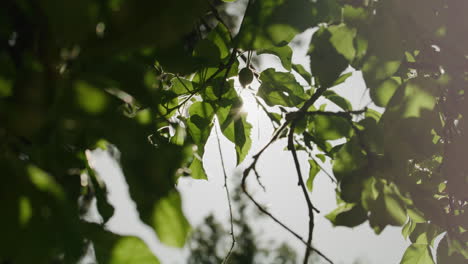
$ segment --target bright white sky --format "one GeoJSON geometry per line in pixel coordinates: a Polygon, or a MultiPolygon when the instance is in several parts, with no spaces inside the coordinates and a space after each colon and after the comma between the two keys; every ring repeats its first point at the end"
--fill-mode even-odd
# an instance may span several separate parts
{"type": "MultiPolygon", "coordinates": [[[[364,263],[392,264],[398,263],[409,243],[403,239],[399,228],[386,228],[381,235],[376,236],[367,222],[353,229],[340,227],[334,228],[324,216],[336,207],[334,185],[322,171],[315,179],[312,200],[314,204],[322,213],[316,216],[313,244],[336,263],[348,264],[359,258],[364,263]]],[[[268,206],[269,210],[297,232],[306,236],[308,223],[306,204],[299,188],[291,154],[283,150],[286,145],[285,139],[275,143],[264,153],[259,162],[258,167],[267,192],[263,192],[254,181],[250,181],[251,189],[258,199],[268,206]]],[[[103,153],[96,153],[96,167],[102,177],[108,185],[111,202],[116,209],[114,217],[108,222],[108,228],[115,233],[139,236],[144,239],[159,258],[163,264],[183,264],[188,253],[187,249],[174,249],[160,244],[151,229],[139,221],[134,205],[129,196],[125,181],[116,163],[103,153]]],[[[209,181],[200,181],[184,178],[179,181],[178,188],[182,195],[184,212],[193,226],[199,225],[210,212],[214,212],[216,217],[228,224],[228,209],[225,195],[221,163],[217,147],[217,141],[213,132],[207,143],[204,161],[209,181]]],[[[244,89],[241,93],[244,100],[249,122],[253,125],[253,143],[250,156],[268,141],[272,133],[272,127],[266,116],[256,106],[251,94],[244,89]]],[[[370,100],[367,94],[362,98],[365,87],[361,74],[356,71],[346,82],[333,90],[346,97],[353,105],[354,109],[362,109],[370,100]]],[[[301,243],[266,217],[254,225],[264,231],[265,238],[272,238],[278,241],[285,241],[297,249],[299,254],[303,254],[304,248],[301,243]]],[[[235,169],[235,152],[233,144],[221,136],[222,149],[229,177],[240,177],[240,169],[235,169]]],[[[305,54],[307,47],[295,47],[293,62],[308,65],[308,58],[305,54]]],[[[277,58],[267,55],[262,55],[262,70],[271,67],[282,69],[277,58]]],[[[307,154],[298,152],[304,177],[308,175],[307,154]]],[[[309,30],[299,36],[297,40],[301,39],[307,44],[314,30],[309,30]]],[[[324,169],[331,173],[330,164],[324,165],[324,169]]],[[[250,158],[247,158],[243,164],[248,164],[250,158]]],[[[231,185],[231,190],[235,187],[231,185]]]]}

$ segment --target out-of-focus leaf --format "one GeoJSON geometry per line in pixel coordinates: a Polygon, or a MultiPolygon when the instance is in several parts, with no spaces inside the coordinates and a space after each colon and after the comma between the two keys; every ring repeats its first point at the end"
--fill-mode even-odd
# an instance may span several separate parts
{"type": "Polygon", "coordinates": [[[199,41],[196,46],[194,50],[193,55],[196,61],[197,65],[202,66],[217,66],[220,61],[221,54],[219,49],[218,46],[208,39],[204,39],[200,41],[199,41]]]}
{"type": "MultiPolygon", "coordinates": [[[[230,47],[231,43],[230,34],[228,30],[223,24],[224,23],[218,23],[216,27],[208,34],[207,39],[211,40],[218,48],[219,50],[221,59],[224,59],[228,57],[230,53],[229,52],[230,47]]],[[[236,0],[232,0],[231,2],[235,1],[236,0]]]]}
{"type": "Polygon", "coordinates": [[[389,217],[389,223],[393,225],[402,225],[406,222],[407,218],[406,209],[400,197],[399,198],[399,193],[394,189],[397,188],[393,185],[388,186],[384,184],[383,191],[383,196],[385,207],[389,217]]]}
{"type": "Polygon", "coordinates": [[[437,248],[437,263],[463,264],[466,263],[467,259],[461,254],[457,252],[451,252],[451,255],[450,253],[449,244],[447,235],[446,234],[440,242],[437,248]]]}
{"type": "Polygon", "coordinates": [[[356,29],[350,28],[344,24],[337,25],[331,26],[328,29],[331,35],[330,42],[335,48],[337,52],[344,56],[348,61],[352,61],[354,58],[356,52],[354,48],[354,39],[356,35],[356,29]]]}
{"type": "Polygon", "coordinates": [[[401,82],[399,78],[394,77],[386,80],[381,83],[375,87],[371,87],[370,90],[370,95],[374,103],[378,106],[383,107],[387,106],[388,103],[395,92],[401,84],[401,82]]]}
{"type": "Polygon", "coordinates": [[[349,142],[344,145],[336,152],[334,156],[333,167],[333,172],[337,180],[339,181],[344,178],[357,172],[363,168],[367,165],[367,161],[366,157],[363,153],[358,143],[358,138],[352,138],[349,142]]]}
{"type": "Polygon", "coordinates": [[[400,264],[435,264],[433,260],[431,252],[429,246],[425,244],[411,244],[407,249],[404,254],[400,264]]]}
{"type": "Polygon", "coordinates": [[[240,48],[247,50],[260,49],[275,46],[283,46],[291,41],[295,35],[313,25],[310,21],[298,18],[302,16],[306,17],[309,16],[314,8],[314,4],[305,0],[296,0],[292,1],[256,1],[250,4],[244,19],[243,25],[236,39],[240,44],[240,48]]]}
{"type": "Polygon", "coordinates": [[[349,137],[351,132],[351,127],[348,120],[344,118],[339,116],[335,116],[321,115],[318,114],[313,117],[314,130],[313,134],[322,139],[329,140],[333,140],[338,139],[344,137],[349,137]]]}
{"type": "Polygon", "coordinates": [[[40,190],[49,193],[55,197],[55,198],[63,201],[65,199],[66,195],[63,189],[55,180],[55,179],[48,174],[44,171],[34,165],[30,165],[27,169],[31,182],[40,190]]]}
{"type": "Polygon", "coordinates": [[[143,241],[139,238],[132,236],[120,236],[110,232],[102,230],[100,226],[88,224],[86,227],[88,237],[90,238],[93,243],[94,250],[97,262],[100,264],[123,264],[127,263],[144,264],[159,264],[160,262],[143,241]]]}
{"type": "Polygon", "coordinates": [[[191,228],[189,223],[182,212],[181,201],[180,195],[175,191],[173,191],[156,203],[153,210],[152,222],[152,226],[155,230],[158,237],[161,242],[167,245],[177,247],[183,247],[187,238],[191,228]]]}
{"type": "Polygon", "coordinates": [[[78,81],[75,85],[75,90],[77,94],[77,103],[83,110],[89,114],[98,114],[102,112],[106,107],[108,103],[108,99],[105,93],[101,90],[83,81],[78,81]]]}
{"type": "Polygon", "coordinates": [[[348,66],[348,61],[342,54],[337,51],[331,43],[332,34],[330,32],[327,28],[322,27],[316,32],[315,32],[312,38],[308,54],[310,57],[310,65],[312,73],[317,83],[324,87],[331,87],[341,74],[348,66]]]}
{"type": "Polygon", "coordinates": [[[5,78],[0,77],[0,98],[4,98],[9,96],[11,95],[13,91],[12,90],[12,83],[10,80],[4,79],[5,78]]]}

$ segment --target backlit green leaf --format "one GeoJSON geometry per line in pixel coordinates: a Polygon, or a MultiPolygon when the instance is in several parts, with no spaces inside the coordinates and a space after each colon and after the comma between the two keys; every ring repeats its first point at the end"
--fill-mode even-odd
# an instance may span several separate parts
{"type": "Polygon", "coordinates": [[[351,132],[351,127],[348,120],[344,118],[339,116],[335,116],[321,115],[318,114],[313,117],[314,129],[314,134],[318,137],[322,139],[329,140],[333,140],[349,136],[351,132]]]}
{"type": "Polygon", "coordinates": [[[336,209],[327,215],[326,214],[326,218],[332,222],[334,226],[339,226],[354,227],[359,225],[363,223],[367,219],[367,215],[365,210],[361,206],[353,204],[348,204],[344,203],[336,209]]]}
{"type": "Polygon", "coordinates": [[[152,226],[155,230],[158,237],[161,242],[167,245],[177,247],[183,247],[187,238],[191,228],[189,223],[182,212],[181,201],[180,195],[175,191],[173,191],[156,203],[153,210],[152,222],[152,226]]]}
{"type": "Polygon", "coordinates": [[[222,107],[218,109],[217,114],[222,132],[229,140],[235,144],[237,161],[237,165],[243,161],[251,147],[251,139],[250,135],[252,126],[246,121],[247,114],[242,112],[240,108],[234,106],[230,108],[224,108],[222,107]]]}
{"type": "Polygon", "coordinates": [[[400,264],[435,264],[433,260],[431,252],[429,247],[425,244],[411,244],[407,249],[404,254],[400,264]]]}
{"type": "Polygon", "coordinates": [[[350,111],[352,110],[352,106],[350,102],[345,98],[339,95],[333,91],[332,90],[328,90],[323,93],[323,96],[334,103],[342,109],[346,111],[350,111]]]}
{"type": "Polygon", "coordinates": [[[296,106],[303,102],[306,97],[304,91],[303,87],[297,82],[295,78],[291,73],[281,72],[276,72],[274,68],[269,68],[261,73],[260,78],[262,83],[258,91],[257,95],[264,99],[267,104],[271,106],[279,105],[291,107],[296,106]]]}
{"type": "Polygon", "coordinates": [[[354,58],[356,51],[355,51],[353,42],[356,35],[356,29],[350,28],[343,24],[339,24],[341,25],[330,26],[328,29],[331,35],[330,42],[340,54],[344,56],[348,61],[352,61],[354,58]]]}
{"type": "Polygon", "coordinates": [[[288,45],[284,45],[286,46],[276,47],[276,46],[265,49],[262,49],[258,51],[257,52],[258,55],[263,54],[271,54],[277,56],[280,60],[283,66],[286,70],[290,71],[292,67],[292,63],[291,63],[293,51],[292,50],[288,45]]]}
{"type": "Polygon", "coordinates": [[[327,28],[321,27],[318,31],[314,33],[310,46],[308,54],[310,57],[310,65],[312,73],[317,83],[324,87],[331,87],[341,74],[348,66],[348,60],[340,53],[339,53],[331,43],[332,34],[330,32],[327,28]]]}
{"type": "Polygon", "coordinates": [[[316,161],[312,159],[308,161],[310,166],[309,171],[309,176],[306,184],[309,191],[312,191],[313,189],[313,182],[316,176],[320,170],[320,168],[316,161]]]}

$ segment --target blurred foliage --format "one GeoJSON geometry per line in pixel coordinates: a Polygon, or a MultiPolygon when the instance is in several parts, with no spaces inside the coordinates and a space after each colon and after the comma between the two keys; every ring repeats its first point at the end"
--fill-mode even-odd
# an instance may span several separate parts
{"type": "Polygon", "coordinates": [[[0,201],[3,216],[0,220],[0,261],[7,263],[77,263],[92,243],[98,263],[158,263],[138,238],[111,235],[104,227],[114,210],[107,200],[106,186],[95,172],[89,150],[114,146],[121,152],[119,161],[142,221],[151,226],[162,242],[179,248],[184,245],[190,232],[175,185],[180,176],[208,179],[203,166],[204,148],[215,122],[219,123],[224,136],[234,143],[238,165],[246,158],[252,144],[249,125],[234,79],[242,71],[243,88],[258,94],[257,101],[276,125],[294,120],[297,149],[310,152],[311,171],[307,185],[311,191],[321,163],[332,161],[339,207],[326,216],[334,225],[353,227],[367,221],[377,234],[389,225],[402,226],[402,234],[413,242],[403,256],[401,263],[463,263],[468,259],[468,136],[466,91],[468,71],[467,4],[463,1],[431,0],[316,0],[271,0],[229,1],[187,0],[183,1],[105,0],[58,1],[3,0],[0,12],[0,167],[1,174],[0,201]],[[373,103],[368,109],[357,109],[332,89],[350,76],[350,69],[361,71],[373,103]],[[308,66],[291,64],[292,52],[288,44],[296,35],[309,28],[317,28],[310,42],[308,66]],[[252,63],[263,52],[279,57],[286,72],[270,68],[258,74],[252,63]],[[296,111],[315,98],[319,95],[344,111],[331,113],[328,106],[310,106],[307,113],[296,111]],[[104,222],[91,226],[83,218],[94,198],[104,222]],[[231,5],[238,5],[239,18],[226,12],[231,5]],[[443,238],[433,256],[434,239],[440,234],[443,238]],[[249,86],[252,78],[261,83],[258,89],[249,86]]]}

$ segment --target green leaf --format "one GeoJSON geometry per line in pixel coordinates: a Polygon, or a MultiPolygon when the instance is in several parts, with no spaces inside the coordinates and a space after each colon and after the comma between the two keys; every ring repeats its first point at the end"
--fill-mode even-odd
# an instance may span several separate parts
{"type": "Polygon", "coordinates": [[[88,230],[88,235],[93,243],[94,250],[97,262],[100,264],[126,264],[130,263],[141,264],[159,264],[160,262],[143,241],[139,238],[132,236],[121,236],[102,230],[100,226],[88,224],[87,228],[88,230]]]}
{"type": "Polygon", "coordinates": [[[261,73],[260,79],[262,83],[258,91],[257,95],[264,99],[266,103],[270,106],[280,105],[289,107],[296,106],[304,102],[306,98],[303,87],[297,82],[295,78],[291,73],[281,72],[276,72],[274,68],[269,68],[261,73]]]}
{"type": "Polygon", "coordinates": [[[211,130],[212,124],[212,119],[214,115],[214,110],[212,106],[208,103],[204,102],[194,102],[190,107],[188,111],[190,116],[188,123],[188,130],[192,138],[196,144],[200,147],[204,147],[205,144],[209,136],[211,130]]]}
{"type": "Polygon", "coordinates": [[[328,29],[331,35],[330,42],[335,48],[337,52],[344,56],[349,62],[353,60],[356,53],[354,46],[354,39],[356,35],[356,29],[347,27],[344,23],[339,25],[330,26],[328,29]]]}
{"type": "Polygon", "coordinates": [[[393,77],[384,81],[374,88],[375,87],[370,87],[370,95],[372,99],[376,105],[382,107],[386,107],[391,98],[401,84],[401,80],[397,77],[393,77]]]}
{"type": "Polygon", "coordinates": [[[333,163],[333,171],[335,178],[339,181],[346,177],[357,173],[364,168],[367,164],[367,158],[362,151],[357,138],[353,137],[349,142],[345,144],[335,153],[333,163]]]}
{"type": "Polygon", "coordinates": [[[370,210],[375,207],[376,203],[377,198],[378,199],[379,195],[379,191],[376,186],[377,181],[374,177],[370,177],[363,182],[363,189],[361,193],[361,197],[363,208],[367,209],[365,210],[370,210]]]}
{"type": "Polygon", "coordinates": [[[402,234],[405,239],[407,239],[412,232],[413,232],[416,227],[416,223],[412,222],[414,221],[409,220],[403,227],[402,230],[402,234]]]}
{"type": "Polygon", "coordinates": [[[244,18],[243,25],[236,38],[239,43],[239,47],[244,50],[253,50],[276,46],[283,46],[291,41],[296,34],[314,25],[310,21],[302,18],[310,16],[311,12],[314,8],[314,4],[306,0],[296,0],[294,1],[256,1],[251,3],[244,18]]]}
{"type": "Polygon", "coordinates": [[[264,49],[261,49],[257,51],[257,55],[264,54],[271,54],[277,56],[280,60],[283,66],[286,70],[290,71],[292,67],[292,61],[291,63],[293,51],[292,52],[292,48],[287,45],[279,47],[275,46],[264,49]]]}
{"type": "Polygon", "coordinates": [[[309,191],[312,191],[313,189],[313,182],[316,176],[320,170],[320,168],[316,161],[312,159],[310,160],[309,161],[310,168],[309,171],[309,176],[306,184],[309,191]]]}
{"type": "Polygon", "coordinates": [[[207,39],[202,39],[204,40],[199,41],[196,46],[193,52],[193,56],[195,57],[196,61],[196,63],[200,66],[217,66],[219,63],[221,58],[221,54],[219,49],[217,45],[214,44],[211,40],[207,39]]]}
{"type": "MultiPolygon", "coordinates": [[[[218,23],[216,27],[208,34],[207,39],[211,40],[218,48],[220,52],[220,56],[222,60],[223,59],[227,58],[230,54],[231,39],[229,31],[223,24],[224,23],[218,23]]],[[[227,0],[227,1],[232,2],[237,1],[235,0],[230,0],[232,1],[227,0]]]]}
{"type": "Polygon", "coordinates": [[[342,109],[346,111],[350,111],[352,110],[352,106],[350,102],[348,100],[331,90],[328,90],[323,93],[323,96],[338,106],[342,109]]]}
{"type": "Polygon", "coordinates": [[[425,244],[411,244],[407,249],[404,254],[400,264],[435,264],[433,260],[431,252],[429,247],[425,244]]]}
{"type": "Polygon", "coordinates": [[[33,165],[28,165],[27,170],[28,174],[31,181],[36,187],[38,189],[44,192],[50,193],[52,195],[57,199],[61,201],[65,201],[66,195],[62,187],[56,181],[53,177],[38,167],[33,165]]]}
{"type": "Polygon", "coordinates": [[[333,86],[331,87],[336,86],[343,83],[351,76],[352,76],[353,72],[348,72],[350,73],[347,73],[340,75],[338,79],[336,80],[335,81],[332,85],[333,86]]]}
{"type": "Polygon", "coordinates": [[[432,245],[434,240],[442,231],[439,227],[433,224],[427,223],[416,223],[416,225],[414,229],[411,233],[410,238],[411,242],[418,244],[421,244],[432,245]]]}
{"type": "Polygon", "coordinates": [[[315,78],[317,83],[324,87],[331,87],[341,74],[348,66],[348,61],[344,56],[335,49],[331,42],[332,35],[327,28],[321,27],[318,31],[314,33],[310,46],[308,54],[310,57],[310,66],[312,74],[315,78]]]}
{"type": "Polygon", "coordinates": [[[222,107],[218,109],[217,114],[221,129],[223,133],[229,140],[235,144],[237,161],[237,165],[241,163],[249,152],[251,145],[251,139],[250,135],[252,126],[246,121],[247,114],[242,112],[240,108],[234,105],[233,106],[224,108],[222,107]]]}
{"type": "Polygon", "coordinates": [[[403,203],[399,193],[396,189],[396,185],[384,185],[383,190],[383,194],[384,204],[389,217],[389,224],[402,226],[406,222],[407,218],[406,209],[403,203]]]}
{"type": "Polygon", "coordinates": [[[201,160],[197,157],[195,157],[189,167],[189,168],[191,172],[191,177],[194,179],[206,180],[208,179],[204,168],[202,160],[201,160]]]}
{"type": "Polygon", "coordinates": [[[204,148],[207,141],[211,132],[212,125],[212,120],[214,116],[214,110],[210,103],[204,102],[194,102],[188,110],[190,117],[187,121],[187,128],[190,135],[193,140],[197,146],[197,150],[195,154],[197,154],[199,158],[195,158],[190,166],[190,169],[192,173],[192,177],[196,179],[207,179],[206,174],[203,167],[202,161],[204,152],[204,148]]]}
{"type": "Polygon", "coordinates": [[[152,263],[157,264],[159,263],[158,259],[154,256],[145,243],[140,239],[136,237],[123,237],[116,242],[112,250],[112,254],[108,264],[118,264],[135,263],[148,264],[152,263]]]}
{"type": "Polygon", "coordinates": [[[313,134],[322,139],[329,140],[335,140],[344,137],[349,137],[351,132],[351,127],[348,120],[340,116],[334,116],[316,114],[312,119],[314,130],[313,134]]]}
{"type": "Polygon", "coordinates": [[[152,218],[152,226],[155,230],[158,237],[161,242],[167,245],[182,248],[185,244],[187,238],[191,228],[189,223],[182,212],[181,201],[179,193],[175,191],[171,191],[166,197],[160,199],[154,206],[152,218]]]}
{"type": "Polygon", "coordinates": [[[176,77],[171,79],[171,86],[170,91],[174,92],[177,96],[193,93],[194,89],[192,82],[186,79],[178,77],[176,77]]]}
{"type": "Polygon", "coordinates": [[[423,213],[418,210],[414,208],[408,208],[407,211],[408,215],[413,222],[418,223],[422,223],[426,222],[426,218],[425,220],[423,213]]]}
{"type": "Polygon", "coordinates": [[[361,224],[367,220],[367,214],[365,210],[359,205],[351,204],[347,203],[343,203],[336,209],[330,213],[325,216],[332,222],[334,226],[340,226],[353,227],[357,226],[361,224]]]}
{"type": "Polygon", "coordinates": [[[100,113],[104,111],[107,106],[109,102],[107,95],[101,90],[84,81],[76,81],[75,86],[76,98],[78,106],[83,110],[89,114],[93,114],[95,115],[100,113]]]}
{"type": "Polygon", "coordinates": [[[298,64],[292,64],[292,69],[296,72],[310,85],[311,85],[312,77],[312,75],[307,71],[305,69],[302,65],[298,64]]]}
{"type": "Polygon", "coordinates": [[[401,111],[401,118],[421,117],[423,111],[433,111],[437,101],[436,98],[439,94],[441,92],[438,88],[437,84],[432,80],[428,78],[416,78],[418,79],[413,79],[406,83],[403,89],[399,89],[398,93],[392,101],[391,107],[391,111],[401,111]]]}
{"type": "Polygon", "coordinates": [[[5,79],[1,77],[0,78],[0,98],[3,98],[11,96],[13,92],[12,81],[5,79]]]}

